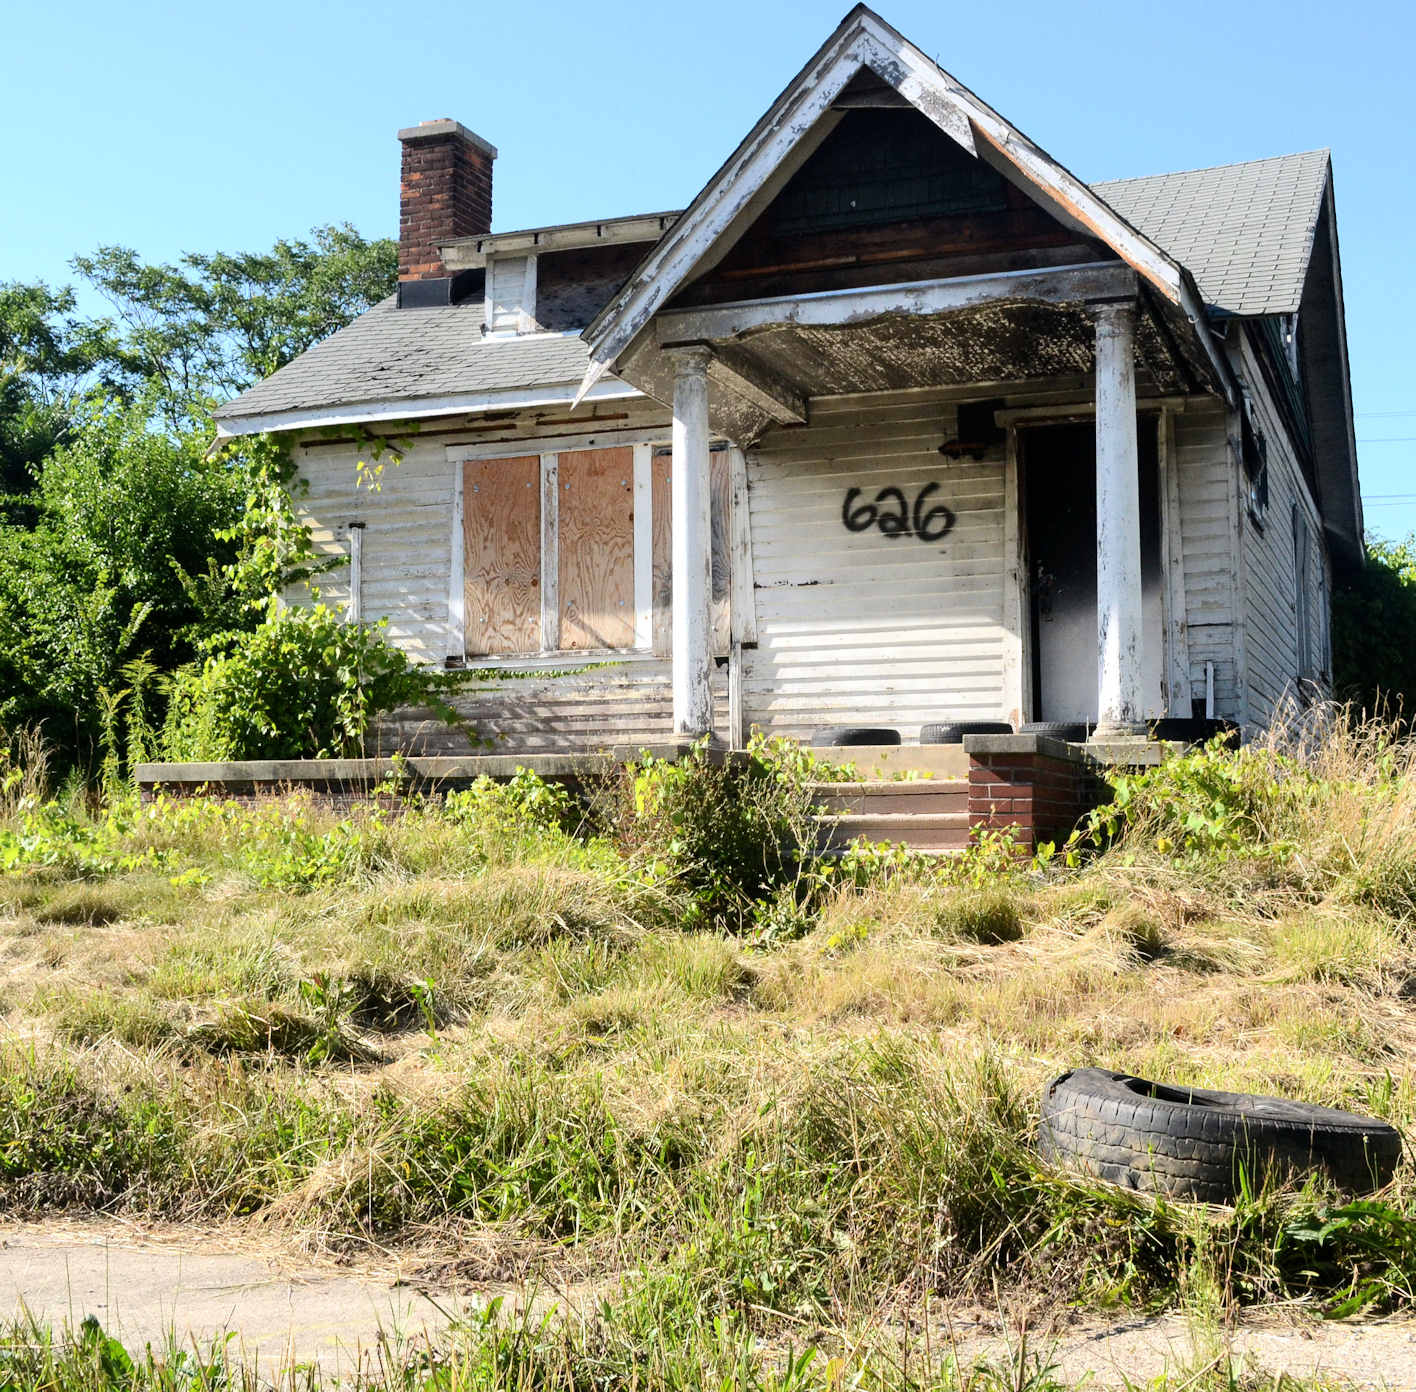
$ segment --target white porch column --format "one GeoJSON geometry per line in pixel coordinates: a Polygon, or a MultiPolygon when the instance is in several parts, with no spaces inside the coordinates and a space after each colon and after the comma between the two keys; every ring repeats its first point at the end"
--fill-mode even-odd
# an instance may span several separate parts
{"type": "Polygon", "coordinates": [[[672,674],[675,735],[695,737],[712,731],[710,680],[712,661],[710,614],[711,586],[711,515],[707,367],[712,355],[705,345],[671,350],[675,366],[672,437],[672,674]]]}
{"type": "Polygon", "coordinates": [[[1135,302],[1125,301],[1098,305],[1096,316],[1096,447],[1098,692],[1098,736],[1104,737],[1143,732],[1143,615],[1134,349],[1135,302]]]}

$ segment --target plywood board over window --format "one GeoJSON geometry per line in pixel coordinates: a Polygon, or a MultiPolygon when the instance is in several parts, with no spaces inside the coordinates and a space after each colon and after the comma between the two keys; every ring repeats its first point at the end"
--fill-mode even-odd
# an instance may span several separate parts
{"type": "Polygon", "coordinates": [[[634,468],[632,447],[595,450],[579,450],[561,453],[558,462],[559,499],[558,576],[560,615],[560,646],[564,649],[632,649],[635,635],[633,528],[634,468]]]}
{"type": "Polygon", "coordinates": [[[541,546],[539,457],[535,455],[497,460],[474,460],[463,463],[463,508],[466,651],[469,656],[539,651],[541,645],[540,622],[541,546]]]}
{"type": "MultiPolygon", "coordinates": [[[[711,617],[714,656],[727,656],[731,644],[730,567],[732,524],[732,487],[730,455],[727,449],[714,449],[710,454],[710,485],[712,566],[711,617]]],[[[672,539],[671,453],[658,450],[652,462],[653,518],[653,614],[652,627],[654,652],[664,655],[671,653],[672,609],[672,539]]]]}

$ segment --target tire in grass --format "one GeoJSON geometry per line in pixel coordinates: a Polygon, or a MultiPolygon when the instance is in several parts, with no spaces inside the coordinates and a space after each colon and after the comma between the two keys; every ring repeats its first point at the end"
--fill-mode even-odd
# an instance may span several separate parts
{"type": "Polygon", "coordinates": [[[1064,1073],[1044,1090],[1039,1138],[1039,1153],[1057,1165],[1135,1191],[1216,1204],[1232,1203],[1247,1176],[1250,1191],[1322,1168],[1343,1189],[1364,1194],[1389,1183],[1401,1155],[1402,1135],[1387,1123],[1338,1110],[1277,1098],[1162,1085],[1123,1073],[1087,1068],[1064,1073]]]}

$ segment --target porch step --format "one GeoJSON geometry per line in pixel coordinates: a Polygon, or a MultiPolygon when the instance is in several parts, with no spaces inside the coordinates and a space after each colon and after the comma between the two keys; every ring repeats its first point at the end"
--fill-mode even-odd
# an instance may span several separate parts
{"type": "Polygon", "coordinates": [[[911,781],[886,780],[814,785],[812,789],[824,811],[818,818],[827,849],[842,849],[861,836],[873,842],[900,843],[922,852],[964,849],[969,840],[968,783],[959,779],[911,781]]]}
{"type": "Polygon", "coordinates": [[[854,815],[822,820],[828,849],[843,849],[860,836],[872,843],[885,842],[902,844],[914,850],[931,851],[964,849],[970,840],[967,811],[955,813],[900,815],[854,815]]]}

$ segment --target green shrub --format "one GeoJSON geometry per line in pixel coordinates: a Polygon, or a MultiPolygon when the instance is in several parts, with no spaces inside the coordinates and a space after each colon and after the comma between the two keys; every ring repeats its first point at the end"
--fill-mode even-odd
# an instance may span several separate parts
{"type": "Polygon", "coordinates": [[[365,737],[374,716],[406,704],[430,704],[448,721],[457,719],[441,697],[447,678],[415,665],[406,655],[386,642],[378,628],[346,623],[323,603],[309,608],[277,609],[253,632],[231,636],[227,650],[182,669],[175,677],[164,735],[165,755],[174,760],[203,760],[347,757],[363,754],[365,737]]]}
{"type": "Polygon", "coordinates": [[[616,834],[623,848],[645,858],[648,879],[673,882],[689,893],[689,922],[740,930],[762,905],[775,915],[782,913],[782,892],[810,893],[814,833],[810,756],[777,742],[756,741],[746,752],[714,760],[704,740],[676,762],[647,755],[626,770],[626,784],[614,816],[616,834]]]}

